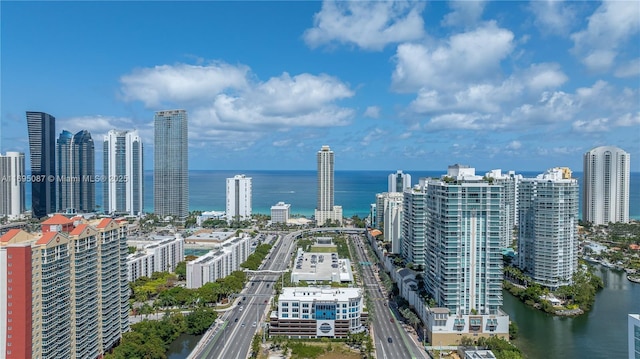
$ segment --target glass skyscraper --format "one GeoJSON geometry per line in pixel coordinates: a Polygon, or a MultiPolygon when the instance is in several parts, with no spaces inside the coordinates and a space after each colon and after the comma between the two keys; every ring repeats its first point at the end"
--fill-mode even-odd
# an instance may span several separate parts
{"type": "Polygon", "coordinates": [[[56,146],[55,137],[55,117],[43,112],[36,112],[28,111],[26,113],[29,141],[31,169],[31,174],[35,180],[31,181],[32,191],[32,216],[35,218],[40,218],[56,211],[56,188],[55,179],[56,171],[55,150],[56,146]]]}
{"type": "Polygon", "coordinates": [[[188,196],[189,192],[188,173],[188,122],[186,110],[168,110],[156,112],[154,122],[154,212],[161,217],[173,216],[183,219],[188,216],[188,196]]]}
{"type": "Polygon", "coordinates": [[[104,170],[106,181],[103,185],[104,213],[127,213],[131,215],[137,215],[143,212],[144,205],[143,200],[144,196],[143,163],[143,144],[137,131],[121,131],[111,130],[104,138],[103,148],[104,170]]]}
{"type": "Polygon", "coordinates": [[[315,218],[317,225],[324,225],[329,220],[336,221],[342,224],[342,206],[334,206],[334,153],[329,146],[324,145],[317,154],[317,181],[318,185],[317,194],[317,204],[315,212],[315,218]]]}
{"type": "Polygon", "coordinates": [[[63,130],[57,142],[57,169],[58,211],[64,211],[91,212],[95,211],[95,160],[94,143],[89,132],[85,130],[80,131],[73,135],[68,131],[63,130]]]}

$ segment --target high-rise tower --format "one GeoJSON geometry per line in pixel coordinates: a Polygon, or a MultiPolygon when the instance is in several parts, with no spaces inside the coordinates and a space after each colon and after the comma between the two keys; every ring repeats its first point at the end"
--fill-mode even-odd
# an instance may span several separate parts
{"type": "Polygon", "coordinates": [[[494,185],[482,177],[475,175],[475,169],[467,166],[454,165],[449,167],[448,175],[439,180],[429,180],[426,187],[425,246],[425,286],[435,300],[438,306],[448,308],[450,313],[461,315],[478,314],[497,314],[502,304],[502,277],[501,228],[504,214],[503,203],[503,186],[494,185]]]}
{"type": "Polygon", "coordinates": [[[226,178],[226,215],[227,221],[242,221],[250,219],[252,214],[252,178],[244,175],[237,175],[232,178],[226,178]]]}
{"type": "Polygon", "coordinates": [[[16,152],[7,152],[6,155],[0,155],[0,176],[2,179],[0,182],[0,217],[6,216],[10,219],[14,219],[20,217],[25,210],[25,181],[22,179],[25,174],[25,160],[24,153],[16,152]]]}
{"type": "Polygon", "coordinates": [[[56,171],[58,175],[57,187],[58,191],[58,203],[57,210],[64,211],[70,210],[80,212],[91,212],[95,211],[95,160],[94,143],[89,132],[85,130],[80,131],[73,136],[69,131],[63,130],[58,139],[56,148],[57,160],[58,165],[56,171]]]}
{"type": "Polygon", "coordinates": [[[36,218],[40,218],[56,211],[56,188],[55,177],[56,173],[55,148],[55,117],[43,112],[34,112],[28,111],[26,114],[28,130],[30,151],[31,173],[34,179],[31,183],[32,193],[32,215],[36,218]]]}
{"type": "Polygon", "coordinates": [[[328,219],[342,223],[342,206],[334,206],[334,152],[330,150],[330,147],[325,145],[321,149],[317,154],[317,181],[318,185],[317,200],[317,205],[315,213],[315,217],[317,225],[324,225],[328,219]]]}
{"type": "Polygon", "coordinates": [[[571,284],[573,275],[578,268],[578,236],[577,232],[578,210],[578,184],[576,179],[571,178],[571,171],[567,168],[553,168],[534,178],[522,178],[519,188],[519,226],[518,253],[519,265],[521,269],[531,276],[534,281],[544,286],[555,289],[561,286],[571,284]]]}
{"type": "Polygon", "coordinates": [[[411,187],[411,174],[403,173],[400,169],[395,173],[393,173],[388,176],[388,192],[402,192],[406,189],[411,187]]]}
{"type": "Polygon", "coordinates": [[[121,131],[111,130],[104,138],[103,148],[104,174],[107,180],[103,185],[104,213],[127,213],[131,215],[140,215],[143,211],[144,205],[143,200],[144,196],[143,149],[143,143],[137,131],[121,131]]]}
{"type": "Polygon", "coordinates": [[[172,216],[184,219],[188,214],[188,197],[189,193],[188,172],[188,135],[187,112],[183,110],[156,111],[154,123],[154,212],[161,217],[172,216]]]}
{"type": "Polygon", "coordinates": [[[629,223],[629,196],[630,154],[617,147],[609,146],[601,146],[593,149],[584,154],[583,181],[583,198],[582,217],[584,221],[597,225],[620,222],[629,223]]]}

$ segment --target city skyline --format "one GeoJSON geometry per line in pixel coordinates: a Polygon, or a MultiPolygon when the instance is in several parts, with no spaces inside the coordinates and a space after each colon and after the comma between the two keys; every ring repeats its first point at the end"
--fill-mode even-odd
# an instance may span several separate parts
{"type": "MultiPolygon", "coordinates": [[[[636,140],[640,123],[639,99],[640,23],[637,2],[404,2],[398,3],[372,2],[246,3],[202,2],[183,4],[157,2],[137,3],[6,3],[2,3],[3,88],[2,117],[0,152],[15,151],[29,153],[23,111],[36,110],[55,114],[60,128],[83,128],[100,137],[113,129],[137,129],[143,141],[153,146],[153,112],[169,108],[184,108],[190,113],[189,142],[191,169],[314,169],[301,153],[309,153],[328,143],[342,158],[336,169],[437,169],[452,163],[474,163],[475,167],[539,171],[554,165],[581,169],[581,154],[598,145],[615,145],[631,153],[631,172],[640,169],[640,145],[636,140]],[[171,16],[191,19],[180,26],[158,27],[157,20],[171,16]],[[27,17],[44,25],[26,28],[19,20],[27,17]],[[145,46],[163,38],[163,47],[145,46]],[[45,26],[54,19],[57,26],[45,26]]],[[[152,170],[152,151],[146,151],[145,160],[152,170]]]]}

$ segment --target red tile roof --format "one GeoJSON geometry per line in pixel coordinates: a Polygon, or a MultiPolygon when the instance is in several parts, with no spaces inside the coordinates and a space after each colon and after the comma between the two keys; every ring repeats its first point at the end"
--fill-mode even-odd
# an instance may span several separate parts
{"type": "Polygon", "coordinates": [[[61,225],[73,223],[73,221],[62,215],[58,214],[57,214],[52,217],[42,222],[42,224],[47,225],[61,225]]]}
{"type": "Polygon", "coordinates": [[[80,224],[76,227],[70,233],[70,235],[81,235],[82,233],[88,226],[87,224],[80,224]]]}
{"type": "Polygon", "coordinates": [[[18,229],[10,229],[10,230],[0,237],[0,242],[8,242],[16,235],[22,230],[18,229]]]}
{"type": "Polygon", "coordinates": [[[47,232],[42,235],[42,236],[36,243],[36,244],[41,245],[45,245],[49,243],[58,233],[56,232],[47,232]]]}
{"type": "Polygon", "coordinates": [[[97,228],[105,228],[110,224],[111,220],[110,218],[105,218],[100,221],[100,222],[97,226],[97,228]]]}

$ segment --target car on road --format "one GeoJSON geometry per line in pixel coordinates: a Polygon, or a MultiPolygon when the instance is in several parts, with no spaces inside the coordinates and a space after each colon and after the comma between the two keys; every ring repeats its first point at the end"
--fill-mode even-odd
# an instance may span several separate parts
{"type": "Polygon", "coordinates": [[[265,304],[268,303],[268,300],[265,300],[264,302],[265,304]]]}
{"type": "Polygon", "coordinates": [[[238,318],[235,318],[234,322],[238,322],[238,318]]]}
{"type": "Polygon", "coordinates": [[[388,343],[392,343],[393,341],[391,337],[388,337],[388,343]]]}
{"type": "Polygon", "coordinates": [[[387,303],[385,301],[384,306],[387,306],[387,303]]]}
{"type": "Polygon", "coordinates": [[[239,309],[239,311],[243,311],[243,307],[242,305],[239,309]]]}
{"type": "Polygon", "coordinates": [[[254,286],[255,284],[255,282],[251,282],[253,283],[250,285],[254,286]]]}
{"type": "Polygon", "coordinates": [[[395,322],[393,318],[390,318],[390,322],[393,323],[395,322]]]}
{"type": "Polygon", "coordinates": [[[252,327],[256,327],[256,322],[254,321],[252,325],[252,327]]]}
{"type": "Polygon", "coordinates": [[[241,326],[244,327],[245,325],[245,323],[242,323],[241,326]]]}

